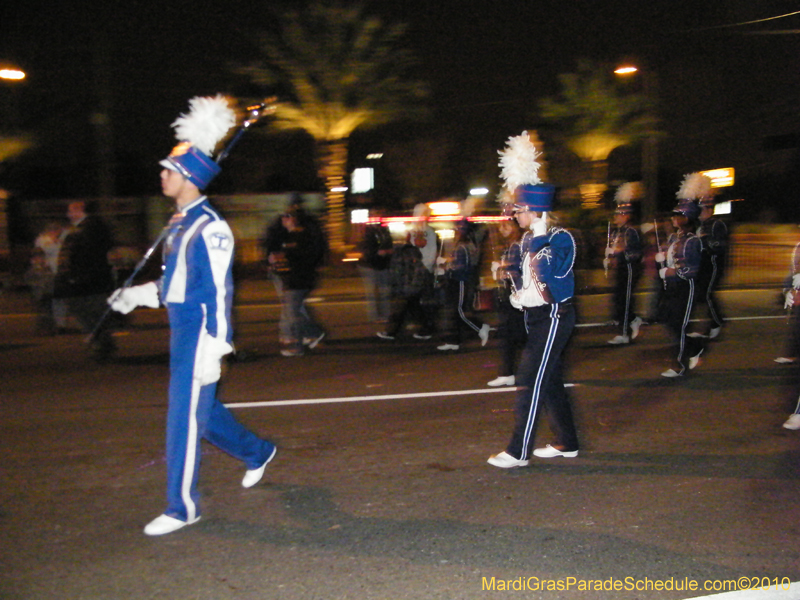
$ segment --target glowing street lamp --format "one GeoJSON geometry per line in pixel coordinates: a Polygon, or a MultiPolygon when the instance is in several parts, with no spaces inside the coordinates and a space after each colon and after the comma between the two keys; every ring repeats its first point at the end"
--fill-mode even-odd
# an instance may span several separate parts
{"type": "MultiPolygon", "coordinates": [[[[654,134],[643,140],[642,153],[642,173],[644,185],[643,217],[648,219],[655,214],[657,207],[658,163],[658,155],[657,138],[654,134]]],[[[655,105],[658,96],[655,72],[650,69],[641,70],[633,64],[623,64],[614,70],[615,74],[623,77],[639,74],[642,82],[643,93],[647,100],[655,105]]]]}

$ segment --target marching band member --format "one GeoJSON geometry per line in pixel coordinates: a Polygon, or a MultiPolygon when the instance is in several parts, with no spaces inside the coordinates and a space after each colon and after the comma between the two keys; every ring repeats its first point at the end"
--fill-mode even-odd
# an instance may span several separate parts
{"type": "Polygon", "coordinates": [[[221,359],[233,350],[231,314],[233,295],[233,276],[234,239],[230,227],[201,192],[221,170],[210,157],[219,141],[235,123],[235,115],[223,97],[212,98],[193,98],[191,114],[180,116],[174,125],[180,143],[162,162],[161,181],[163,194],[175,201],[177,211],[170,222],[164,253],[163,277],[158,281],[119,290],[109,298],[113,310],[126,314],[138,306],[166,306],[170,324],[170,373],[166,455],[167,475],[167,507],[165,512],[147,525],[143,533],[153,536],[171,533],[200,519],[198,480],[201,452],[200,441],[205,439],[244,463],[248,467],[241,485],[247,488],[257,484],[276,452],[275,444],[258,437],[239,423],[216,396],[217,381],[221,378],[221,359]]]}
{"type": "Polygon", "coordinates": [[[570,404],[564,387],[563,374],[563,354],[575,327],[575,311],[573,306],[575,241],[569,232],[550,223],[555,190],[554,186],[542,182],[538,175],[540,164],[535,160],[540,156],[526,132],[519,136],[511,137],[506,148],[500,152],[502,172],[508,188],[514,190],[516,219],[525,232],[522,240],[520,261],[513,278],[512,304],[524,311],[527,339],[515,377],[517,389],[514,431],[505,450],[489,457],[488,464],[506,469],[528,466],[530,455],[545,458],[578,456],[578,441],[570,404]],[[543,448],[531,450],[541,407],[546,410],[555,441],[543,448]]]}

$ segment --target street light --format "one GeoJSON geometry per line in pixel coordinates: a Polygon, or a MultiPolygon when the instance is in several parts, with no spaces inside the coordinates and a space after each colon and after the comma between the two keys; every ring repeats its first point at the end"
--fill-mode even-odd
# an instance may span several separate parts
{"type": "MultiPolygon", "coordinates": [[[[657,135],[651,134],[644,139],[642,147],[642,176],[645,190],[642,208],[643,218],[648,220],[654,216],[657,208],[658,160],[657,135]]],[[[642,92],[647,101],[655,106],[657,97],[655,72],[650,69],[641,70],[633,64],[624,64],[615,69],[614,73],[620,76],[630,76],[638,73],[641,77],[642,83],[642,92]]],[[[655,107],[653,110],[655,118],[655,107]]]]}
{"type": "Polygon", "coordinates": [[[10,68],[0,68],[0,79],[9,80],[21,80],[26,77],[26,73],[18,69],[10,68]]]}

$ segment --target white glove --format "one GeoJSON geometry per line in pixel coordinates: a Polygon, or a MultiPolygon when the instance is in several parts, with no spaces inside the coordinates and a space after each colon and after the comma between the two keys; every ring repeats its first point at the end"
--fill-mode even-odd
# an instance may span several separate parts
{"type": "Polygon", "coordinates": [[[785,298],[784,309],[788,309],[787,310],[792,308],[794,304],[794,291],[792,290],[788,290],[785,294],[785,298]]]}
{"type": "Polygon", "coordinates": [[[497,278],[497,272],[500,267],[500,263],[497,261],[493,261],[491,264],[491,271],[494,279],[496,280],[497,278]]]}
{"type": "Polygon", "coordinates": [[[447,262],[447,258],[442,256],[440,256],[436,258],[436,265],[445,265],[447,262]]]}
{"type": "Polygon", "coordinates": [[[664,263],[666,259],[664,252],[657,252],[655,256],[655,261],[659,263],[664,263]]]}
{"type": "Polygon", "coordinates": [[[203,333],[200,342],[201,346],[198,360],[195,366],[195,371],[194,376],[199,382],[201,386],[208,385],[218,381],[221,376],[221,361],[222,357],[232,352],[233,348],[230,344],[218,338],[212,336],[207,333],[203,333]]]}
{"type": "Polygon", "coordinates": [[[543,213],[543,216],[532,223],[530,229],[533,233],[534,237],[545,235],[547,232],[547,220],[545,214],[547,213],[543,213]]]}
{"type": "Polygon", "coordinates": [[[607,258],[609,256],[614,253],[612,248],[607,246],[605,250],[605,254],[607,258]]]}
{"type": "Polygon", "coordinates": [[[792,285],[794,289],[800,289],[800,273],[796,273],[798,274],[793,275],[792,281],[792,285]]]}
{"type": "Polygon", "coordinates": [[[603,264],[604,270],[608,270],[610,265],[610,260],[609,258],[605,258],[604,260],[603,258],[603,264]]]}
{"type": "Polygon", "coordinates": [[[158,308],[160,304],[157,285],[154,281],[137,286],[117,289],[107,300],[112,309],[123,314],[127,314],[138,306],[144,306],[152,308],[158,308]]]}
{"type": "Polygon", "coordinates": [[[666,279],[667,268],[666,267],[662,267],[664,268],[659,269],[659,275],[661,279],[666,279]]]}

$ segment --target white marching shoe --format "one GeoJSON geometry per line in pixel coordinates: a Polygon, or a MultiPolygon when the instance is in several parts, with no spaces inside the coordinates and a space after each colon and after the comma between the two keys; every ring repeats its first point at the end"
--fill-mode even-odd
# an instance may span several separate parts
{"type": "Polygon", "coordinates": [[[792,414],[783,425],[784,428],[792,430],[796,430],[800,429],[800,414],[792,414]]]}
{"type": "Polygon", "coordinates": [[[200,520],[199,516],[190,521],[182,521],[173,517],[163,514],[162,514],[147,525],[144,529],[144,534],[150,536],[158,536],[168,534],[178,530],[188,525],[195,523],[200,520]]]}
{"type": "Polygon", "coordinates": [[[578,451],[563,451],[556,448],[549,444],[548,444],[543,448],[538,448],[533,451],[533,455],[542,458],[551,458],[558,457],[573,458],[578,456],[578,451]]]}
{"type": "Polygon", "coordinates": [[[528,465],[530,461],[526,460],[517,459],[504,451],[491,456],[487,461],[490,465],[506,469],[524,467],[528,465]]]}
{"type": "Polygon", "coordinates": [[[629,336],[618,335],[608,341],[608,344],[615,345],[621,345],[630,343],[630,339],[629,336]]]}
{"type": "Polygon", "coordinates": [[[250,488],[257,484],[263,476],[266,467],[276,455],[277,447],[274,445],[272,452],[265,462],[259,467],[255,469],[247,470],[242,481],[242,486],[245,488],[250,488]]]}
{"type": "Polygon", "coordinates": [[[630,324],[631,332],[631,339],[635,339],[639,334],[640,328],[644,321],[638,316],[632,320],[630,324]]]}
{"type": "Polygon", "coordinates": [[[515,385],[515,378],[514,374],[509,376],[500,376],[490,381],[486,384],[491,387],[507,386],[511,386],[515,385]]]}

